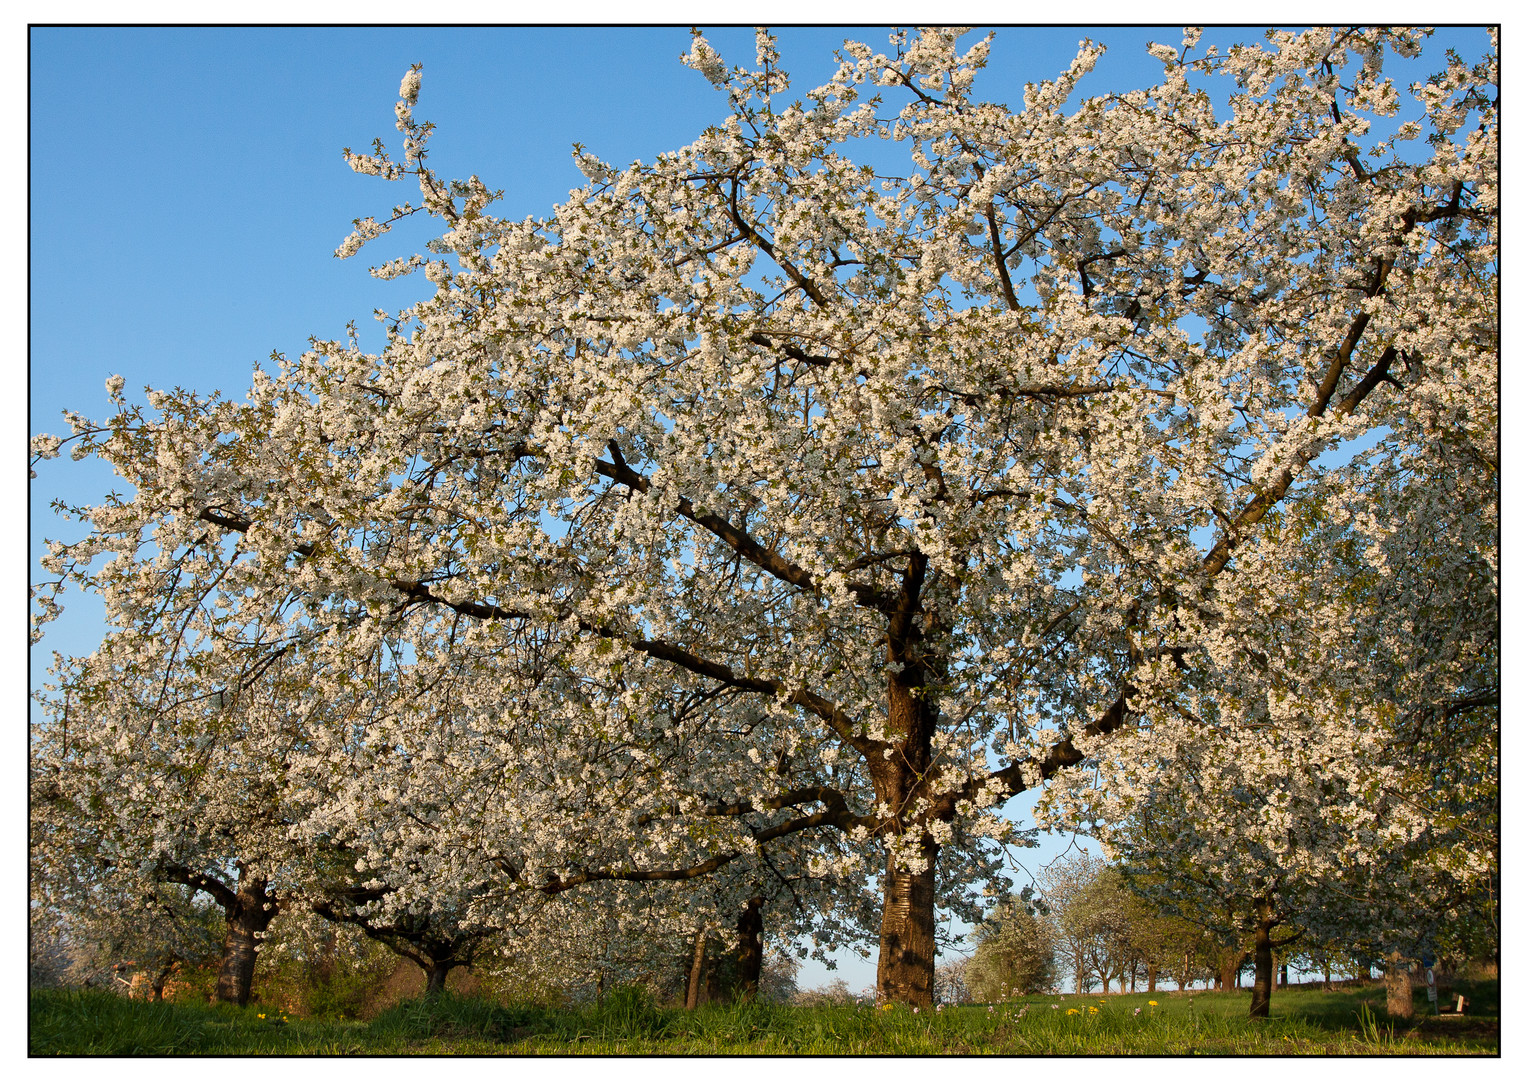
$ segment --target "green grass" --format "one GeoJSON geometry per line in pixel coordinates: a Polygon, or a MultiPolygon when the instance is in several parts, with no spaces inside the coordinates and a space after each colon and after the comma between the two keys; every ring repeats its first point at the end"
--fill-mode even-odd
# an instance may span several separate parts
{"type": "Polygon", "coordinates": [[[480,1055],[655,1054],[688,1055],[817,1054],[1175,1055],[1496,1054],[1500,1043],[1496,983],[1471,986],[1471,1016],[1431,1018],[1419,993],[1417,1022],[1393,1025],[1385,1016],[1382,987],[1340,991],[1288,990],[1275,992],[1271,1019],[1255,1023],[1247,1017],[1249,993],[1028,997],[1000,1007],[969,1006],[938,1011],[839,1006],[803,1008],[754,1004],[704,1007],[692,1012],[655,1006],[639,989],[622,988],[594,1007],[555,1009],[454,996],[405,1002],[369,1021],[300,1019],[252,1007],[129,1001],[101,991],[33,990],[30,996],[30,1052],[34,1055],[480,1055]]]}

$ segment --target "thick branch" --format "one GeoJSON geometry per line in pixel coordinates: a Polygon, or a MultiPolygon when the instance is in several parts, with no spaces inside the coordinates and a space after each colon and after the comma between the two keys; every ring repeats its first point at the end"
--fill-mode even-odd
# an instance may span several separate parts
{"type": "MultiPolygon", "coordinates": [[[[727,686],[780,698],[790,704],[799,705],[821,718],[841,739],[861,752],[868,752],[870,742],[854,733],[852,721],[837,705],[804,687],[792,689],[780,680],[756,678],[739,675],[724,665],[707,659],[669,642],[629,637],[610,626],[579,618],[576,623],[581,631],[625,643],[632,649],[665,661],[727,686]]],[[[402,578],[388,582],[410,604],[442,606],[468,617],[492,621],[531,618],[530,612],[471,600],[449,601],[433,593],[427,584],[402,578]]],[[[219,512],[217,525],[243,533],[252,525],[249,519],[219,512]]],[[[645,478],[635,477],[645,485],[645,478]]]]}
{"type": "Polygon", "coordinates": [[[183,884],[204,892],[226,912],[231,914],[237,906],[238,900],[236,891],[215,878],[200,872],[178,864],[159,864],[158,874],[164,881],[183,884]]]}
{"type": "MultiPolygon", "coordinates": [[[[813,594],[819,593],[820,588],[809,572],[786,559],[777,552],[765,547],[747,533],[716,514],[698,513],[689,498],[680,497],[678,511],[681,516],[704,528],[749,562],[781,581],[813,594]]],[[[595,464],[598,473],[632,490],[645,494],[650,488],[650,481],[627,465],[614,442],[610,444],[613,462],[598,460],[595,464]]],[[[884,610],[889,598],[879,590],[861,583],[847,583],[846,588],[860,605],[877,610],[884,610]]]]}
{"type": "Polygon", "coordinates": [[[746,238],[779,265],[797,286],[801,288],[816,304],[823,308],[831,307],[830,303],[814,282],[803,274],[792,264],[778,255],[773,244],[749,224],[742,215],[738,204],[739,182],[735,177],[731,185],[729,200],[729,210],[731,218],[746,238]]]}
{"type": "MultiPolygon", "coordinates": [[[[716,855],[688,867],[646,870],[606,870],[580,871],[565,877],[549,872],[544,883],[538,890],[550,896],[588,882],[604,880],[637,881],[677,881],[688,880],[708,874],[738,858],[743,852],[732,852],[716,855]]],[[[843,828],[837,811],[829,809],[814,814],[789,820],[753,833],[754,840],[763,843],[812,828],[828,825],[843,828]]]]}

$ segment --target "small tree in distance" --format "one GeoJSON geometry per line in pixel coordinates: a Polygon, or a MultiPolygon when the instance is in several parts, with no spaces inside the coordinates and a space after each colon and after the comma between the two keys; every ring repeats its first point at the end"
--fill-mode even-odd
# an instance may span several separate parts
{"type": "Polygon", "coordinates": [[[978,1002],[999,1002],[1016,995],[1048,992],[1057,982],[1054,936],[1048,921],[1035,915],[1021,897],[1011,895],[991,916],[972,932],[977,947],[966,965],[965,978],[972,999],[978,1002]]]}

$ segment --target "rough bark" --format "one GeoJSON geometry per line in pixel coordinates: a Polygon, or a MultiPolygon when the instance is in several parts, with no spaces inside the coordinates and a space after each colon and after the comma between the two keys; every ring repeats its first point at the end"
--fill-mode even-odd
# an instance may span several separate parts
{"type": "Polygon", "coordinates": [[[1146,964],[1147,993],[1155,993],[1157,988],[1158,970],[1157,964],[1153,961],[1146,964]]]}
{"type": "Polygon", "coordinates": [[[762,918],[760,910],[764,898],[756,896],[749,900],[737,922],[738,940],[738,980],[737,993],[740,1000],[753,1001],[757,998],[762,970],[763,951],[762,946],[762,918]]]}
{"type": "MultiPolygon", "coordinates": [[[[888,623],[888,660],[895,666],[887,684],[887,746],[881,758],[871,757],[869,765],[877,800],[890,808],[909,808],[918,805],[932,764],[932,737],[938,726],[938,710],[927,692],[930,680],[939,678],[944,662],[926,645],[925,630],[935,628],[937,619],[922,610],[920,600],[929,561],[925,555],[913,554],[888,623]]],[[[933,1006],[934,978],[935,885],[938,844],[925,833],[917,843],[916,855],[923,868],[912,872],[902,867],[890,851],[883,881],[883,910],[877,978],[878,1000],[928,1008],[933,1006]]],[[[915,819],[906,823],[914,829],[922,829],[924,822],[915,819]]]]}
{"type": "Polygon", "coordinates": [[[223,905],[226,919],[226,930],[214,1000],[245,1006],[249,1000],[258,947],[258,936],[265,931],[277,913],[277,904],[269,893],[266,879],[248,876],[241,871],[238,888],[230,902],[223,905]]]}
{"type": "Polygon", "coordinates": [[[1385,970],[1386,1007],[1389,1018],[1410,1021],[1414,1016],[1414,1009],[1410,976],[1410,964],[1403,959],[1398,951],[1391,951],[1385,970]]]}
{"type": "Polygon", "coordinates": [[[903,1003],[926,1008],[933,1006],[935,861],[939,847],[930,839],[924,839],[919,851],[927,862],[924,869],[912,872],[898,866],[894,857],[888,858],[885,880],[877,980],[878,1000],[903,1003]]]}

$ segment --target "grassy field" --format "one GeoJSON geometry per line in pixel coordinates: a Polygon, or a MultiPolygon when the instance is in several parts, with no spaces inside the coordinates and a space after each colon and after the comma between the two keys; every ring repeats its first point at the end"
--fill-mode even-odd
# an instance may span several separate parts
{"type": "Polygon", "coordinates": [[[993,1055],[1102,1055],[1497,1054],[1500,1041],[1497,983],[1471,986],[1471,1016],[1433,1018],[1418,993],[1418,1022],[1395,1026],[1384,1018],[1382,987],[1340,991],[1288,990],[1275,993],[1271,1020],[1254,1023],[1247,1018],[1249,992],[1026,998],[1001,1007],[967,1006],[936,1011],[842,1006],[800,1008],[772,1005],[710,1006],[692,1012],[656,1007],[637,991],[617,991],[598,1006],[568,1009],[500,1005],[477,997],[406,1001],[368,1022],[304,1019],[251,1008],[129,1001],[100,991],[31,991],[28,1044],[32,1055],[556,1055],[589,1054],[740,1055],[798,1054],[993,1055]]]}

